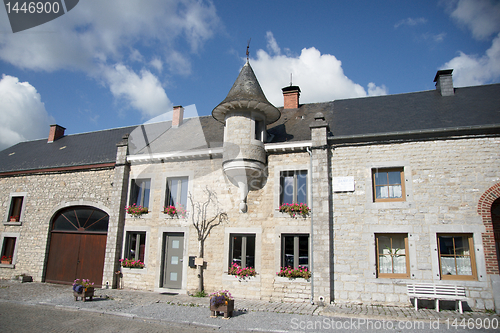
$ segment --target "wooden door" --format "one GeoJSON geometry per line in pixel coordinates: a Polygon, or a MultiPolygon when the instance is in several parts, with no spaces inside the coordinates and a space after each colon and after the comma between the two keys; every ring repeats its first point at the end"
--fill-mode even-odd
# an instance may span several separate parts
{"type": "Polygon", "coordinates": [[[53,219],[50,244],[45,277],[45,281],[51,283],[72,284],[75,279],[88,279],[98,287],[102,287],[102,281],[107,235],[108,215],[101,211],[91,207],[71,207],[58,212],[53,219]]]}

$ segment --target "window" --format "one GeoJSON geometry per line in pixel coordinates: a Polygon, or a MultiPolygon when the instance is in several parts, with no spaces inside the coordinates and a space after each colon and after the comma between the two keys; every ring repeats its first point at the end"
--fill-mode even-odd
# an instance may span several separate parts
{"type": "Polygon", "coordinates": [[[390,169],[373,169],[372,173],[373,177],[373,181],[374,199],[375,202],[392,201],[405,201],[404,174],[403,168],[392,168],[390,169]]]}
{"type": "Polygon", "coordinates": [[[453,235],[446,235],[442,234],[438,236],[439,262],[441,277],[444,280],[477,280],[474,253],[473,238],[471,234],[453,235]]]}
{"type": "Polygon", "coordinates": [[[307,203],[307,171],[303,170],[301,171],[285,171],[281,173],[280,182],[281,188],[280,204],[290,203],[307,203]]]}
{"type": "Polygon", "coordinates": [[[255,119],[254,123],[255,131],[255,139],[259,141],[264,141],[264,137],[265,125],[264,121],[260,119],[255,119]]]}
{"type": "Polygon", "coordinates": [[[3,241],[1,253],[1,264],[9,264],[9,265],[14,263],[14,255],[17,237],[3,237],[3,241]]]}
{"type": "Polygon", "coordinates": [[[12,197],[11,202],[11,204],[9,212],[9,220],[7,221],[14,222],[19,222],[20,220],[22,208],[23,201],[24,197],[20,196],[18,197],[12,197]]]}
{"type": "Polygon", "coordinates": [[[132,260],[139,260],[144,263],[145,251],[146,236],[146,232],[127,232],[126,237],[126,244],[124,258],[132,260]]]}
{"type": "Polygon", "coordinates": [[[282,235],[282,250],[281,267],[287,267],[298,268],[299,266],[309,268],[309,235],[282,235]]]}
{"type": "Polygon", "coordinates": [[[229,266],[230,267],[235,263],[242,268],[252,267],[255,268],[255,235],[249,234],[245,234],[241,235],[231,234],[229,266]]]}
{"type": "Polygon", "coordinates": [[[408,252],[408,234],[376,234],[377,260],[377,276],[381,278],[405,278],[409,277],[410,271],[408,252]]]}
{"type": "Polygon", "coordinates": [[[149,179],[145,180],[132,180],[131,186],[130,205],[136,204],[138,206],[149,207],[150,191],[151,183],[149,179]]]}
{"type": "Polygon", "coordinates": [[[188,177],[177,177],[173,178],[167,178],[167,184],[165,200],[165,206],[173,206],[177,207],[182,206],[185,210],[187,206],[188,184],[188,177]]]}

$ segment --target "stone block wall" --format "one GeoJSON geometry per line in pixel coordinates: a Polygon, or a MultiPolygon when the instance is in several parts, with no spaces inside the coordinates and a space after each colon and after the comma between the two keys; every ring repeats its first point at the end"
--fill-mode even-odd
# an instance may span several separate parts
{"type": "Polygon", "coordinates": [[[20,225],[6,225],[3,220],[0,224],[0,233],[9,233],[20,234],[17,243],[17,257],[14,267],[0,267],[0,278],[9,279],[16,275],[25,274],[32,276],[34,281],[42,282],[48,251],[48,240],[50,232],[50,223],[53,216],[59,209],[73,205],[89,205],[110,213],[110,196],[113,188],[111,184],[114,173],[113,169],[77,171],[72,172],[15,176],[0,178],[0,216],[4,219],[10,208],[10,195],[17,193],[26,193],[23,201],[24,209],[24,214],[20,225]]]}
{"type": "Polygon", "coordinates": [[[493,300],[490,277],[486,273],[481,233],[485,230],[481,217],[477,214],[477,205],[481,195],[489,188],[500,181],[500,159],[498,153],[500,138],[465,138],[454,140],[441,140],[420,142],[343,147],[336,147],[331,153],[332,177],[353,176],[355,181],[355,191],[333,193],[334,265],[333,285],[335,302],[408,304],[406,289],[407,283],[436,283],[464,285],[468,289],[469,307],[493,309],[493,300]],[[442,280],[440,276],[436,237],[437,233],[467,233],[473,235],[475,258],[477,269],[477,281],[460,281],[442,280]],[[398,232],[408,234],[410,263],[410,279],[377,278],[375,246],[375,233],[398,232]],[[373,203],[371,169],[384,167],[404,167],[406,197],[403,203],[373,203]]]}

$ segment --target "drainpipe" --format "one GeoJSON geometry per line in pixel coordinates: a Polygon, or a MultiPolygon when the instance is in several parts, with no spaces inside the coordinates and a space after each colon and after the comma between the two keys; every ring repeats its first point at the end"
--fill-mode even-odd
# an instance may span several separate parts
{"type": "Polygon", "coordinates": [[[311,201],[310,205],[311,213],[311,220],[310,243],[310,255],[309,268],[311,272],[311,294],[310,303],[314,305],[314,279],[313,274],[314,276],[313,265],[313,243],[314,245],[313,238],[313,218],[314,214],[313,205],[313,194],[312,187],[313,189],[312,178],[313,180],[312,173],[313,169],[312,168],[312,151],[308,148],[310,147],[306,147],[306,149],[310,156],[310,169],[309,176],[310,180],[309,184],[311,190],[310,191],[310,197],[311,201]]]}

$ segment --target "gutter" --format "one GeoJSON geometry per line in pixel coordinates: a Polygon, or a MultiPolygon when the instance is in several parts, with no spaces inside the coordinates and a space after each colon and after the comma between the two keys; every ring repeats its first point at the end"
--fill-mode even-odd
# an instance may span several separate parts
{"type": "Polygon", "coordinates": [[[313,238],[313,219],[314,213],[313,206],[312,175],[312,153],[309,147],[306,147],[307,152],[309,153],[310,159],[310,163],[309,180],[311,204],[310,203],[311,216],[311,220],[310,243],[310,256],[309,269],[311,273],[311,295],[310,302],[313,306],[314,302],[314,280],[313,261],[314,263],[313,256],[313,243],[314,245],[313,238]]]}

